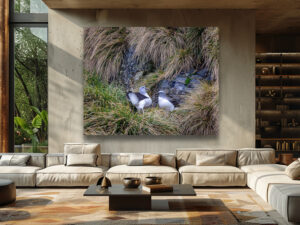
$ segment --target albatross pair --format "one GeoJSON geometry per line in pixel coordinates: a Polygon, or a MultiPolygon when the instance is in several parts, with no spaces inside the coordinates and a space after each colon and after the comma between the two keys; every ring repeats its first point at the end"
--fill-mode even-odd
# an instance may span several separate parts
{"type": "MultiPolygon", "coordinates": [[[[135,92],[129,91],[127,94],[128,97],[130,101],[136,108],[138,112],[140,112],[144,113],[144,108],[150,107],[152,104],[152,100],[148,94],[145,86],[143,86],[139,88],[139,92],[135,92]]],[[[158,94],[158,103],[159,107],[167,111],[173,111],[175,107],[174,106],[169,100],[164,91],[159,91],[158,94]]]]}

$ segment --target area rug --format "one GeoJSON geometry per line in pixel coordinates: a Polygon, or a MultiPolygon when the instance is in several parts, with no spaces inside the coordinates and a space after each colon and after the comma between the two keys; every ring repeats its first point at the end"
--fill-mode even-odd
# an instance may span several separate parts
{"type": "Polygon", "coordinates": [[[17,201],[9,205],[0,207],[0,224],[72,224],[87,225],[100,224],[109,225],[119,224],[123,225],[132,224],[180,224],[215,225],[256,225],[260,224],[269,225],[287,225],[283,218],[257,195],[257,194],[248,188],[228,189],[206,189],[200,188],[196,189],[197,197],[154,197],[155,201],[164,200],[168,200],[169,210],[135,211],[108,211],[108,197],[83,197],[84,189],[77,189],[73,188],[65,189],[50,189],[46,188],[26,189],[17,189],[17,201]]]}

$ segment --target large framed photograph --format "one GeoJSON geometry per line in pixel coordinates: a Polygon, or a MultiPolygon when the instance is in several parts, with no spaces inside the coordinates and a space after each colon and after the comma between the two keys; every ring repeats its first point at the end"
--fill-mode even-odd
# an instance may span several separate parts
{"type": "Polygon", "coordinates": [[[219,126],[219,27],[99,27],[84,28],[84,39],[84,131],[84,135],[217,135],[219,126]]]}

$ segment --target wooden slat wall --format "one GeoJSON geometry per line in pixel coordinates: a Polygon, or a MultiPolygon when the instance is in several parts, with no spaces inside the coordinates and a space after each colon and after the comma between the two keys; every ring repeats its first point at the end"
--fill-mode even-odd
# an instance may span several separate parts
{"type": "Polygon", "coordinates": [[[0,0],[0,152],[8,152],[9,148],[9,0],[0,0]]]}

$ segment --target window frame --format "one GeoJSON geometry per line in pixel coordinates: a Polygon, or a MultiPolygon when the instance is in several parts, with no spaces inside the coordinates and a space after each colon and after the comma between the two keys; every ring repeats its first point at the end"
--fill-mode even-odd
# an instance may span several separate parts
{"type": "Polygon", "coordinates": [[[9,152],[14,153],[15,140],[14,135],[14,97],[14,70],[15,64],[14,60],[15,56],[15,27],[36,27],[47,28],[47,36],[48,34],[48,13],[16,13],[14,10],[15,0],[11,0],[9,7],[10,7],[9,12],[10,17],[9,18],[9,138],[9,152]]]}

